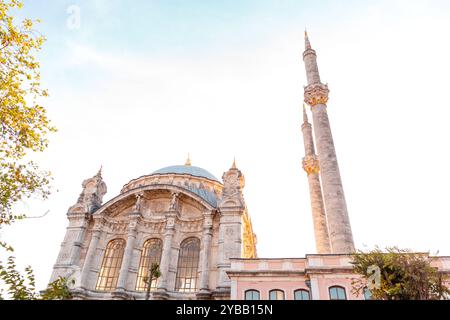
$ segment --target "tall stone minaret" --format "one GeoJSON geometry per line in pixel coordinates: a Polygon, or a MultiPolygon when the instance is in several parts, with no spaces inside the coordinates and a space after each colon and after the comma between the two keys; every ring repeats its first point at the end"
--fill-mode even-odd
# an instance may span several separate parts
{"type": "Polygon", "coordinates": [[[354,251],[354,245],[352,232],[348,215],[346,202],[335,149],[328,116],[327,111],[327,105],[329,93],[328,86],[321,83],[317,62],[317,57],[316,53],[312,48],[307,34],[305,31],[305,50],[303,55],[306,71],[308,85],[304,88],[304,101],[311,107],[315,139],[320,167],[320,176],[322,184],[323,196],[328,226],[331,248],[331,253],[350,253],[354,251]]]}
{"type": "Polygon", "coordinates": [[[312,129],[311,125],[308,121],[305,106],[303,106],[303,120],[302,129],[305,152],[305,156],[303,159],[303,169],[307,172],[310,193],[310,197],[313,219],[317,254],[327,254],[332,253],[330,243],[327,221],[324,204],[319,174],[320,169],[319,166],[319,161],[315,151],[312,129]]]}

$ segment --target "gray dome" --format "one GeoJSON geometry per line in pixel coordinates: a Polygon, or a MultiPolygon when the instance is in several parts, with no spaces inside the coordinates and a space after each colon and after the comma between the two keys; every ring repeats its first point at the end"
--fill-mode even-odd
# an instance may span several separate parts
{"type": "Polygon", "coordinates": [[[182,165],[177,165],[175,166],[171,166],[160,169],[152,173],[152,175],[163,174],[185,174],[198,177],[201,177],[218,182],[220,181],[216,178],[216,177],[206,170],[202,168],[194,166],[182,165]]]}

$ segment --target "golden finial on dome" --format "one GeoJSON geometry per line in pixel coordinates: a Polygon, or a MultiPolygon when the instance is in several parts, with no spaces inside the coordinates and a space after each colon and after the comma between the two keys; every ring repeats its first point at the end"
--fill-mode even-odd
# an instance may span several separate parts
{"type": "Polygon", "coordinates": [[[237,169],[236,162],[236,157],[234,157],[233,164],[232,165],[232,169],[237,169]]]}
{"type": "Polygon", "coordinates": [[[188,153],[188,157],[186,162],[185,165],[187,166],[191,166],[192,164],[191,165],[191,160],[190,153],[188,153]]]}

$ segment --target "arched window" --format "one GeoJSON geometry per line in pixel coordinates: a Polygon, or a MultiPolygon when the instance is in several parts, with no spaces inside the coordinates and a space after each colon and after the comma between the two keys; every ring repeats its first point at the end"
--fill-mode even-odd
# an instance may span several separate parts
{"type": "MultiPolygon", "coordinates": [[[[145,242],[143,248],[140,260],[139,268],[136,286],[136,291],[146,291],[148,284],[146,281],[149,276],[149,271],[153,263],[161,264],[160,263],[162,251],[162,241],[159,239],[150,239],[145,242]]],[[[151,285],[151,290],[156,289],[157,279],[153,279],[151,285]]]]}
{"type": "Polygon", "coordinates": [[[347,300],[345,288],[338,286],[333,286],[329,288],[329,292],[330,300],[347,300]]]}
{"type": "Polygon", "coordinates": [[[297,289],[294,293],[294,300],[310,300],[310,296],[309,291],[302,289],[298,290],[297,289]]]}
{"type": "Polygon", "coordinates": [[[245,291],[245,300],[260,300],[260,292],[256,290],[249,290],[245,291]]]}
{"type": "Polygon", "coordinates": [[[369,288],[365,287],[364,290],[364,296],[365,300],[372,300],[372,294],[369,288]]]}
{"type": "Polygon", "coordinates": [[[117,239],[109,242],[106,249],[103,259],[99,276],[96,287],[97,290],[104,291],[110,291],[116,288],[124,252],[124,249],[126,244],[125,240],[121,239],[117,239]]]}
{"type": "Polygon", "coordinates": [[[185,292],[194,292],[197,290],[198,274],[198,269],[200,246],[200,241],[196,238],[188,238],[181,244],[178,262],[177,272],[175,288],[176,291],[185,292]]]}
{"type": "Polygon", "coordinates": [[[284,292],[281,290],[271,290],[269,293],[269,300],[283,300],[285,299],[284,292]]]}

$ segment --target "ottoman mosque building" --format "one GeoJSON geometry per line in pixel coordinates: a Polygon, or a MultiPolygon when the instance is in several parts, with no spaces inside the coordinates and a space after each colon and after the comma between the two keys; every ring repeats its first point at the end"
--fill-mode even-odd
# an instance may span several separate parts
{"type": "MultiPolygon", "coordinates": [[[[304,102],[311,107],[312,125],[304,106],[302,130],[305,152],[303,163],[309,187],[317,253],[301,258],[257,259],[256,238],[243,194],[245,182],[244,176],[235,163],[218,179],[206,170],[192,165],[189,158],[184,165],[170,166],[132,180],[124,185],[119,195],[103,205],[102,201],[107,189],[100,170],[97,175],[84,181],[77,203],[68,209],[69,225],[51,277],[51,282],[62,276],[75,280],[72,290],[75,299],[144,299],[149,289],[152,299],[294,299],[298,300],[321,299],[371,299],[368,289],[361,297],[352,292],[351,282],[357,275],[353,274],[350,255],[355,248],[327,110],[329,88],[321,82],[316,55],[305,31],[305,49],[303,56],[308,83],[304,90],[304,102]],[[160,265],[161,277],[149,285],[147,281],[151,264],[156,262],[160,265]]],[[[446,275],[450,286],[450,257],[430,257],[432,263],[446,275]]]]}

